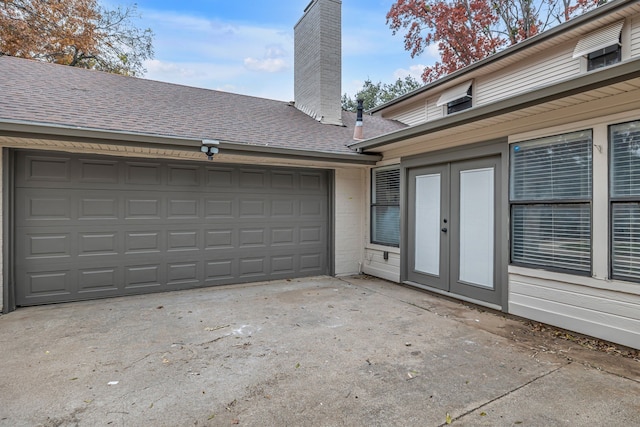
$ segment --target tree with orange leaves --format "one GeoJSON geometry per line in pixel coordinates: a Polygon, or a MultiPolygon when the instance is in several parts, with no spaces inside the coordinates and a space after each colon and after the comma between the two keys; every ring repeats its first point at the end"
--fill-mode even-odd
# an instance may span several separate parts
{"type": "Polygon", "coordinates": [[[0,0],[0,55],[8,55],[127,75],[138,75],[144,73],[143,61],[154,57],[152,44],[153,34],[150,29],[143,30],[134,26],[132,22],[136,15],[136,7],[109,9],[101,7],[96,0],[0,0]]]}
{"type": "Polygon", "coordinates": [[[425,68],[422,76],[423,82],[430,82],[482,59],[510,45],[515,44],[557,24],[568,20],[598,5],[602,0],[396,0],[387,15],[387,23],[395,34],[402,29],[407,29],[404,36],[405,48],[414,57],[423,53],[427,46],[437,44],[441,59],[433,65],[425,68]]]}

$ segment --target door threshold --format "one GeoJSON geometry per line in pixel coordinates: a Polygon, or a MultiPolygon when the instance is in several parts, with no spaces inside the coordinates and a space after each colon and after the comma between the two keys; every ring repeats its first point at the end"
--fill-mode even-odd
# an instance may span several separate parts
{"type": "Polygon", "coordinates": [[[499,311],[503,310],[501,305],[499,305],[471,298],[461,295],[449,292],[436,288],[421,284],[416,282],[410,281],[403,281],[402,283],[409,286],[414,287],[431,292],[441,295],[457,299],[477,305],[499,311]]]}

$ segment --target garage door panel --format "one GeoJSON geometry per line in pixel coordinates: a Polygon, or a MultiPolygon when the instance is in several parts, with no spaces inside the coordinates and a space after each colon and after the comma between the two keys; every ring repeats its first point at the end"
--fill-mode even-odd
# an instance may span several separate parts
{"type": "Polygon", "coordinates": [[[223,167],[205,167],[205,185],[209,188],[214,188],[218,189],[223,188],[231,188],[236,187],[235,183],[237,179],[235,176],[237,175],[237,171],[235,169],[223,167]]]}
{"type": "Polygon", "coordinates": [[[196,261],[192,262],[172,262],[167,265],[167,281],[169,286],[177,284],[198,283],[202,281],[201,265],[201,261],[196,261]]]}
{"type": "Polygon", "coordinates": [[[92,219],[97,220],[116,220],[120,217],[119,200],[115,197],[106,197],[98,198],[95,196],[84,197],[80,195],[79,206],[79,219],[83,219],[88,220],[92,219]]]}
{"type": "Polygon", "coordinates": [[[297,206],[296,200],[290,199],[284,199],[280,200],[271,200],[271,217],[290,218],[296,216],[297,206]]]}
{"type": "Polygon", "coordinates": [[[219,282],[230,281],[238,276],[238,271],[235,258],[227,258],[221,257],[206,262],[205,273],[205,282],[219,282]]]}
{"type": "Polygon", "coordinates": [[[271,268],[271,272],[274,274],[290,274],[296,271],[298,263],[295,254],[288,254],[284,255],[270,256],[271,268]]]}
{"type": "Polygon", "coordinates": [[[298,239],[297,238],[298,233],[295,227],[275,227],[271,229],[271,246],[291,246],[296,245],[298,239]]]}
{"type": "Polygon", "coordinates": [[[171,164],[167,166],[168,170],[167,184],[172,187],[178,186],[197,187],[201,185],[202,180],[201,175],[201,168],[197,166],[175,165],[171,164]]]}
{"type": "Polygon", "coordinates": [[[107,255],[106,256],[116,255],[121,251],[119,242],[121,233],[108,231],[104,232],[96,231],[98,232],[78,232],[78,239],[79,243],[78,250],[78,256],[82,257],[107,255]]]}
{"type": "Polygon", "coordinates": [[[239,260],[239,274],[241,278],[253,277],[257,276],[262,277],[266,276],[268,271],[267,268],[266,256],[259,257],[253,256],[247,257],[241,257],[239,260]]]}
{"type": "Polygon", "coordinates": [[[254,198],[250,199],[241,198],[239,201],[239,214],[240,218],[264,218],[266,215],[266,200],[262,200],[254,198]]]}
{"type": "Polygon", "coordinates": [[[18,305],[37,304],[206,286],[248,282],[328,273],[328,177],[327,172],[301,169],[219,165],[135,159],[18,152],[16,156],[16,292],[18,305]],[[29,174],[22,173],[29,166],[29,174]]]}
{"type": "Polygon", "coordinates": [[[235,218],[235,214],[234,205],[236,205],[236,200],[232,197],[221,197],[214,199],[205,199],[205,218],[210,219],[235,218]]]}
{"type": "Polygon", "coordinates": [[[249,228],[245,229],[239,229],[239,247],[244,249],[251,248],[262,248],[266,246],[265,230],[261,228],[249,228]]]}
{"type": "Polygon", "coordinates": [[[162,267],[161,264],[148,264],[146,265],[134,265],[125,267],[125,281],[124,285],[125,289],[138,288],[158,288],[162,286],[161,275],[161,271],[162,267]]]}
{"type": "Polygon", "coordinates": [[[174,251],[199,250],[201,249],[199,244],[201,231],[197,230],[181,230],[179,231],[169,231],[167,234],[167,251],[171,252],[174,251]]]}
{"type": "Polygon", "coordinates": [[[72,219],[72,205],[70,197],[61,195],[59,196],[52,196],[38,192],[38,193],[25,194],[16,200],[16,218],[18,222],[23,224],[28,222],[37,221],[39,222],[68,220],[72,219]]]}
{"type": "Polygon", "coordinates": [[[141,231],[125,232],[125,254],[129,255],[134,254],[146,254],[151,253],[156,254],[162,252],[162,232],[158,230],[148,231],[141,231]]]}
{"type": "Polygon", "coordinates": [[[26,273],[28,293],[33,296],[63,295],[67,295],[71,293],[70,285],[72,284],[70,271],[60,270],[53,270],[49,271],[33,272],[26,273]]]}
{"type": "Polygon", "coordinates": [[[146,196],[143,198],[134,198],[126,200],[125,204],[126,208],[126,219],[161,219],[161,212],[162,200],[146,196]]]}
{"type": "Polygon", "coordinates": [[[50,259],[57,261],[61,258],[68,258],[72,256],[72,251],[71,244],[72,238],[70,233],[33,233],[23,234],[23,238],[18,242],[18,250],[24,253],[26,259],[39,259],[43,260],[50,259]]]}
{"type": "Polygon", "coordinates": [[[20,170],[24,172],[16,177],[18,184],[25,182],[62,182],[71,180],[71,160],[69,157],[59,156],[27,155],[21,169],[20,170]]]}
{"type": "Polygon", "coordinates": [[[157,186],[161,184],[161,167],[159,163],[139,162],[126,161],[124,165],[125,169],[125,180],[126,184],[133,184],[149,186],[157,186]]]}
{"type": "Polygon", "coordinates": [[[271,187],[275,189],[284,189],[291,190],[295,189],[296,177],[295,172],[284,172],[286,171],[278,172],[274,171],[271,175],[271,187]]]}
{"type": "Polygon", "coordinates": [[[240,169],[239,174],[239,185],[240,189],[256,190],[260,190],[265,188],[268,179],[266,170],[244,169],[240,169]]]}
{"type": "Polygon", "coordinates": [[[116,161],[103,159],[104,160],[88,159],[78,159],[80,176],[79,178],[79,182],[94,185],[99,183],[108,184],[114,184],[119,182],[120,178],[120,163],[116,161]]]}
{"type": "Polygon", "coordinates": [[[81,293],[96,292],[113,291],[117,291],[119,286],[122,282],[121,277],[120,268],[116,267],[96,267],[98,268],[80,269],[78,272],[78,292],[81,293]]]}
{"type": "Polygon", "coordinates": [[[325,191],[325,181],[322,177],[322,175],[318,173],[305,172],[301,173],[300,180],[300,188],[307,194],[311,192],[321,193],[325,191]]]}
{"type": "Polygon", "coordinates": [[[196,219],[201,217],[199,208],[200,200],[196,199],[170,199],[168,202],[168,219],[196,219]]]}

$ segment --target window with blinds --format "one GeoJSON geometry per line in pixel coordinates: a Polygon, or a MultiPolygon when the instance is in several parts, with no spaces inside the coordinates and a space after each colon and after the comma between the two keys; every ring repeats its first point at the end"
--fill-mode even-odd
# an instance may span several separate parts
{"type": "Polygon", "coordinates": [[[611,272],[613,277],[640,281],[640,121],[627,123],[610,126],[609,132],[610,142],[610,191],[611,213],[611,272]]]}
{"type": "Polygon", "coordinates": [[[396,247],[399,247],[400,227],[400,171],[398,166],[372,169],[371,213],[371,242],[377,244],[396,247]]]}
{"type": "Polygon", "coordinates": [[[570,270],[587,273],[591,272],[591,227],[592,171],[592,131],[582,131],[514,144],[511,148],[510,202],[511,206],[511,262],[554,269],[570,270]]]}

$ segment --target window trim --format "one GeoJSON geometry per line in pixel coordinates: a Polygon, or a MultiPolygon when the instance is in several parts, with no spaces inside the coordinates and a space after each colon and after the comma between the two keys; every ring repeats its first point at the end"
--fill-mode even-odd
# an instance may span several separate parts
{"type": "Polygon", "coordinates": [[[398,192],[397,203],[382,203],[374,202],[376,191],[376,174],[379,172],[383,172],[393,170],[397,170],[398,176],[398,185],[400,188],[400,167],[399,164],[374,168],[371,169],[370,180],[370,198],[369,221],[370,224],[369,229],[369,244],[389,248],[399,248],[400,246],[401,231],[399,226],[397,231],[398,237],[398,244],[391,244],[379,241],[375,239],[374,230],[374,208],[381,206],[397,206],[400,212],[400,199],[401,189],[398,187],[398,192]]]}
{"type": "Polygon", "coordinates": [[[606,67],[611,66],[618,63],[622,61],[622,47],[620,43],[618,43],[590,53],[586,57],[587,67],[587,71],[591,71],[606,67]],[[612,53],[615,54],[615,61],[607,64],[607,63],[600,65],[595,61],[609,56],[613,57],[612,53]]]}
{"type": "Polygon", "coordinates": [[[640,123],[640,119],[636,120],[630,120],[614,123],[609,123],[607,126],[608,150],[607,156],[608,176],[607,197],[608,195],[608,226],[609,236],[608,253],[609,257],[608,262],[608,267],[609,279],[627,282],[636,284],[640,282],[640,278],[618,274],[614,274],[614,239],[615,235],[614,224],[614,204],[640,203],[640,195],[636,196],[614,196],[613,186],[614,182],[614,167],[613,163],[614,157],[614,145],[612,136],[613,128],[619,126],[623,126],[632,123],[640,123]]]}
{"type": "Polygon", "coordinates": [[[473,100],[472,91],[473,86],[470,86],[468,90],[466,95],[462,97],[449,102],[446,106],[447,110],[447,115],[454,114],[454,113],[466,110],[473,107],[473,100]]]}
{"type": "Polygon", "coordinates": [[[575,130],[552,134],[544,136],[514,141],[510,143],[509,158],[509,186],[508,190],[509,194],[508,198],[509,208],[509,220],[510,224],[509,229],[510,236],[509,241],[509,265],[526,268],[538,269],[548,271],[588,277],[592,276],[594,268],[593,255],[594,201],[593,184],[593,152],[594,130],[591,128],[583,128],[575,130]],[[532,143],[546,139],[562,137],[563,136],[582,132],[590,132],[591,142],[590,146],[592,151],[591,170],[591,197],[587,199],[583,198],[567,199],[530,199],[514,200],[512,192],[512,186],[514,178],[513,167],[513,156],[511,147],[519,144],[532,143]],[[533,263],[520,261],[514,261],[514,247],[515,243],[514,234],[514,206],[535,206],[538,205],[551,205],[555,206],[572,205],[589,205],[590,228],[589,251],[589,270],[587,271],[533,263]]]}

